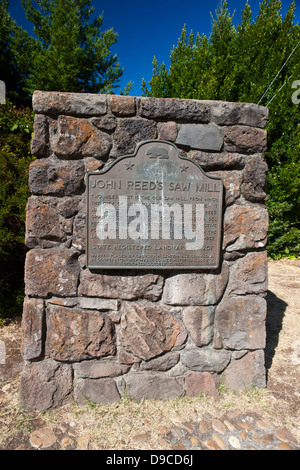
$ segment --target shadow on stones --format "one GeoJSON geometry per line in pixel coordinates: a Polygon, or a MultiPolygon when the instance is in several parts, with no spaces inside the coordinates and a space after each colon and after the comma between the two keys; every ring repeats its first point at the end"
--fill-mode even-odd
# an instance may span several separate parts
{"type": "Polygon", "coordinates": [[[269,291],[268,290],[266,298],[267,304],[266,329],[266,337],[265,360],[265,365],[268,378],[268,373],[270,368],[272,364],[273,358],[275,354],[275,350],[278,344],[279,340],[279,334],[282,328],[282,324],[284,316],[284,313],[288,304],[284,301],[276,296],[273,292],[269,291]]]}

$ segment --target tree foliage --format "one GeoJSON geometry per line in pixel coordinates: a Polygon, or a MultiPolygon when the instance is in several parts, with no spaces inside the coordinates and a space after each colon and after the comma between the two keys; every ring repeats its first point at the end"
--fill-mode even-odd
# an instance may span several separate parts
{"type": "Polygon", "coordinates": [[[25,211],[26,203],[30,194],[28,187],[28,168],[33,159],[30,152],[30,141],[33,128],[33,114],[30,108],[19,108],[9,102],[5,105],[0,105],[0,178],[1,182],[0,189],[0,317],[10,316],[20,312],[23,299],[23,290],[24,264],[26,249],[24,244],[25,224],[25,211]]]}
{"type": "Polygon", "coordinates": [[[32,59],[30,74],[28,81],[29,90],[41,89],[47,91],[55,90],[73,92],[88,92],[101,93],[110,92],[123,74],[123,70],[120,66],[117,55],[111,55],[110,47],[117,42],[118,35],[112,28],[102,32],[103,16],[99,15],[93,19],[91,17],[95,10],[91,5],[91,0],[35,0],[22,0],[27,19],[34,24],[34,33],[37,37],[37,49],[32,59]]]}
{"type": "Polygon", "coordinates": [[[233,18],[229,11],[227,1],[223,0],[213,16],[210,36],[188,34],[184,26],[177,44],[171,51],[169,70],[164,64],[159,65],[155,57],[153,61],[153,73],[148,85],[143,79],[142,86],[143,94],[147,96],[218,100],[258,103],[269,107],[268,146],[266,157],[269,168],[267,181],[268,207],[270,218],[269,240],[267,248],[270,256],[275,257],[290,255],[299,256],[300,248],[300,222],[299,218],[300,180],[300,143],[299,106],[292,101],[292,84],[300,80],[300,25],[294,23],[295,1],[291,2],[286,15],[282,18],[281,11],[282,5],[280,0],[262,0],[256,19],[252,19],[251,5],[247,1],[243,10],[240,24],[234,27],[233,18]]]}
{"type": "Polygon", "coordinates": [[[0,0],[0,79],[4,81],[6,85],[7,97],[16,104],[30,104],[31,99],[26,90],[26,79],[29,74],[29,66],[34,50],[35,43],[34,39],[29,37],[27,33],[20,27],[16,23],[11,17],[8,12],[8,0],[0,0]]]}

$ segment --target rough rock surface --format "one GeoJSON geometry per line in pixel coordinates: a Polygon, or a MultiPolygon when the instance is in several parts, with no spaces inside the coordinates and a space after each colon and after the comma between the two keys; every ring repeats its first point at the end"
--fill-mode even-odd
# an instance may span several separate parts
{"type": "MultiPolygon", "coordinates": [[[[33,95],[34,127],[31,150],[36,159],[29,168],[29,186],[31,193],[27,206],[26,234],[25,293],[22,327],[22,354],[25,362],[20,389],[21,403],[26,409],[41,410],[62,405],[73,396],[80,403],[85,403],[86,399],[100,403],[120,400],[125,392],[137,400],[147,397],[164,399],[208,393],[216,396],[220,381],[233,390],[254,386],[265,387],[265,366],[263,357],[266,329],[267,258],[265,250],[268,226],[265,189],[267,166],[265,161],[267,109],[256,104],[91,94],[36,91],[33,95]],[[190,158],[212,177],[222,178],[224,193],[220,247],[220,266],[216,269],[167,271],[163,269],[143,270],[90,270],[87,266],[87,202],[86,174],[91,171],[106,170],[115,159],[125,155],[132,155],[141,141],[158,139],[172,142],[177,146],[180,156],[190,158]]],[[[215,237],[215,215],[212,211],[204,220],[211,232],[204,241],[208,257],[211,237],[215,237]]],[[[199,191],[199,202],[212,204],[208,188],[206,196],[199,191]]],[[[179,187],[177,197],[189,199],[189,194],[179,187]]],[[[210,446],[223,446],[220,439],[210,446]]]]}

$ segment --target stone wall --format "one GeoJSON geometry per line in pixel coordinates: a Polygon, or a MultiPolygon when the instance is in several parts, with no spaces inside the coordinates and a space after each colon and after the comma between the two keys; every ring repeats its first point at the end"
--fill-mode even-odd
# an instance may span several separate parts
{"type": "Polygon", "coordinates": [[[268,225],[264,188],[267,169],[265,161],[267,109],[253,104],[50,92],[36,91],[33,97],[33,108],[36,114],[32,142],[32,153],[38,158],[30,165],[29,186],[32,193],[27,206],[26,243],[28,250],[25,267],[25,294],[22,327],[22,352],[25,362],[20,384],[20,401],[27,409],[40,410],[62,405],[72,398],[83,404],[88,399],[97,403],[119,401],[124,393],[135,399],[146,397],[169,399],[185,394],[191,396],[206,392],[216,395],[219,381],[234,391],[253,386],[264,387],[266,382],[264,358],[267,278],[267,258],[265,249],[268,225]],[[86,266],[86,199],[85,174],[103,168],[116,158],[134,152],[137,143],[150,139],[159,139],[175,143],[181,154],[197,162],[207,174],[222,177],[225,188],[221,262],[219,270],[185,271],[90,271],[86,266]]]}

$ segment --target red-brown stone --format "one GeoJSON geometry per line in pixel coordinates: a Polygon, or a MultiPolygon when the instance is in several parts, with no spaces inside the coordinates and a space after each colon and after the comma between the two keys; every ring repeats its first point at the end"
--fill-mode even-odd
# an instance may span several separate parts
{"type": "Polygon", "coordinates": [[[120,328],[119,338],[121,346],[128,352],[144,360],[148,360],[163,353],[171,350],[177,342],[180,333],[183,327],[172,315],[157,305],[150,304],[134,303],[124,302],[124,308],[120,328]]]}
{"type": "Polygon", "coordinates": [[[205,393],[209,395],[216,396],[220,395],[217,389],[217,377],[207,372],[196,372],[190,371],[186,376],[185,381],[186,391],[186,395],[191,397],[194,396],[198,396],[201,394],[205,393]]]}
{"type": "Polygon", "coordinates": [[[91,311],[80,309],[56,306],[52,306],[49,310],[49,317],[47,327],[46,350],[46,354],[56,360],[63,361],[77,361],[87,359],[103,357],[116,354],[115,333],[114,324],[106,315],[96,311],[91,311]]]}
{"type": "Polygon", "coordinates": [[[77,259],[77,255],[71,251],[66,249],[33,249],[27,253],[25,265],[25,292],[27,296],[46,297],[50,294],[62,297],[76,296],[77,292],[77,286],[79,271],[79,265],[77,259]]]}

